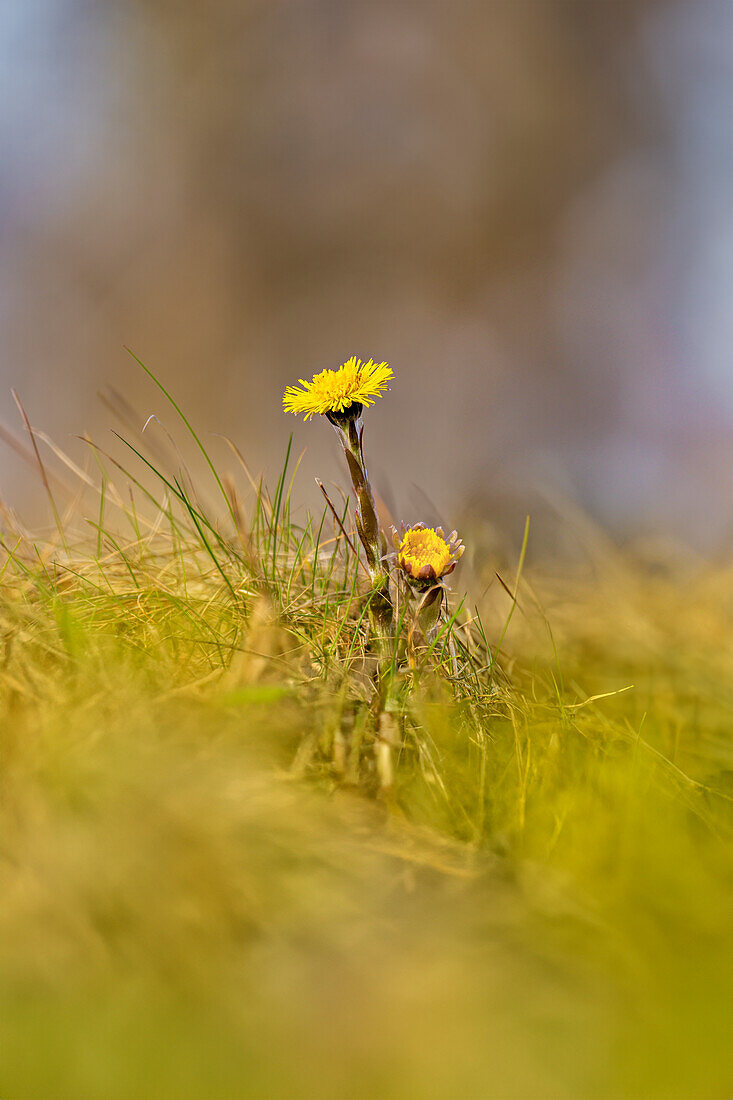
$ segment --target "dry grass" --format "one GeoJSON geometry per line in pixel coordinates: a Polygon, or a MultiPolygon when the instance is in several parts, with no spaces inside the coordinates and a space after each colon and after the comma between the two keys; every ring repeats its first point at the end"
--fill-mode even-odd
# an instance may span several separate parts
{"type": "MultiPolygon", "coordinates": [[[[4,1096],[41,1098],[360,1097],[727,1097],[733,1087],[730,1005],[733,988],[733,728],[732,572],[675,558],[672,565],[623,556],[586,528],[586,572],[553,577],[532,569],[520,582],[516,609],[497,581],[482,599],[481,624],[466,610],[446,628],[422,671],[407,676],[410,704],[393,803],[376,800],[367,708],[370,658],[360,567],[331,518],[295,522],[287,470],[270,498],[239,468],[240,488],[207,469],[220,505],[203,505],[172,448],[149,456],[135,438],[124,471],[95,448],[83,502],[58,507],[61,535],[36,542],[6,513],[0,583],[3,891],[0,907],[0,979],[3,989],[1,1091],[4,1096]],[[94,517],[84,534],[73,517],[94,517]]],[[[477,551],[456,583],[483,592],[493,572],[477,551]]],[[[57,452],[48,466],[49,491],[62,496],[52,474],[77,478],[57,452]]]]}

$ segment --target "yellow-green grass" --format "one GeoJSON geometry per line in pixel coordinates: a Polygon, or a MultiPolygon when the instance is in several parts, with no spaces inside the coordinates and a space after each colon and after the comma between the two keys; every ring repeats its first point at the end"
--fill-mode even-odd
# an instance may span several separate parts
{"type": "Polygon", "coordinates": [[[270,496],[241,473],[241,489],[211,469],[215,503],[203,506],[177,456],[153,460],[133,438],[124,471],[98,451],[85,502],[65,510],[47,468],[62,535],[36,542],[5,515],[0,584],[0,694],[2,809],[0,1095],[39,1098],[180,1098],[729,1097],[733,1091],[733,725],[733,571],[680,559],[661,569],[620,554],[594,536],[585,569],[551,576],[536,566],[505,592],[473,539],[453,587],[479,594],[444,626],[430,657],[407,677],[409,708],[393,798],[377,797],[367,703],[371,674],[364,574],[330,513],[296,523],[289,467],[270,496]]]}

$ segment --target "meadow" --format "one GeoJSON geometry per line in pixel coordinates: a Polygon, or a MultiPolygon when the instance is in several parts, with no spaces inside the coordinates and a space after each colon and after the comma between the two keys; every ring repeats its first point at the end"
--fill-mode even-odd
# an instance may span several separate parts
{"type": "Polygon", "coordinates": [[[533,553],[531,522],[510,560],[497,562],[479,514],[461,532],[467,548],[435,626],[393,661],[402,711],[391,785],[380,782],[373,691],[375,664],[368,578],[345,495],[308,516],[299,505],[298,461],[288,446],[281,476],[269,492],[233,445],[225,468],[171,399],[167,424],[137,432],[129,415],[115,456],[93,440],[83,468],[28,424],[23,448],[47,490],[54,528],[38,538],[3,504],[0,570],[0,708],[2,819],[0,1094],[20,1098],[386,1098],[724,1098],[733,1093],[733,567],[681,552],[617,546],[582,516],[560,516],[580,547],[573,567],[551,566],[533,553]],[[194,475],[182,455],[199,456],[194,475]]]}

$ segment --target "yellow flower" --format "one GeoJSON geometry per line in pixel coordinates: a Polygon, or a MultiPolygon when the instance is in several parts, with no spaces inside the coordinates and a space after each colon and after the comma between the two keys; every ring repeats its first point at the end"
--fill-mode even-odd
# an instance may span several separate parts
{"type": "Polygon", "coordinates": [[[291,386],[286,389],[283,400],[284,411],[295,414],[304,413],[306,421],[315,414],[342,414],[354,406],[369,406],[381,395],[394,374],[386,362],[377,364],[371,358],[365,363],[354,356],[336,370],[326,369],[314,376],[310,383],[300,378],[300,386],[291,386]]]}
{"type": "Polygon", "coordinates": [[[408,528],[402,527],[401,538],[393,527],[393,537],[397,553],[397,564],[410,580],[422,584],[435,584],[441,577],[451,574],[465,549],[455,530],[446,539],[442,528],[427,528],[421,523],[408,528]]]}

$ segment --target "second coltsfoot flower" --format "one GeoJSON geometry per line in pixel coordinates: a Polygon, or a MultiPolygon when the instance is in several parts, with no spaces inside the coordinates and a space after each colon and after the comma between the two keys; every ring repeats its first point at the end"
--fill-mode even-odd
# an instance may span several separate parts
{"type": "Polygon", "coordinates": [[[392,527],[396,565],[411,585],[419,589],[425,589],[435,585],[454,570],[465,549],[455,530],[446,539],[442,527],[430,528],[421,523],[408,527],[402,525],[400,534],[392,527]]]}

